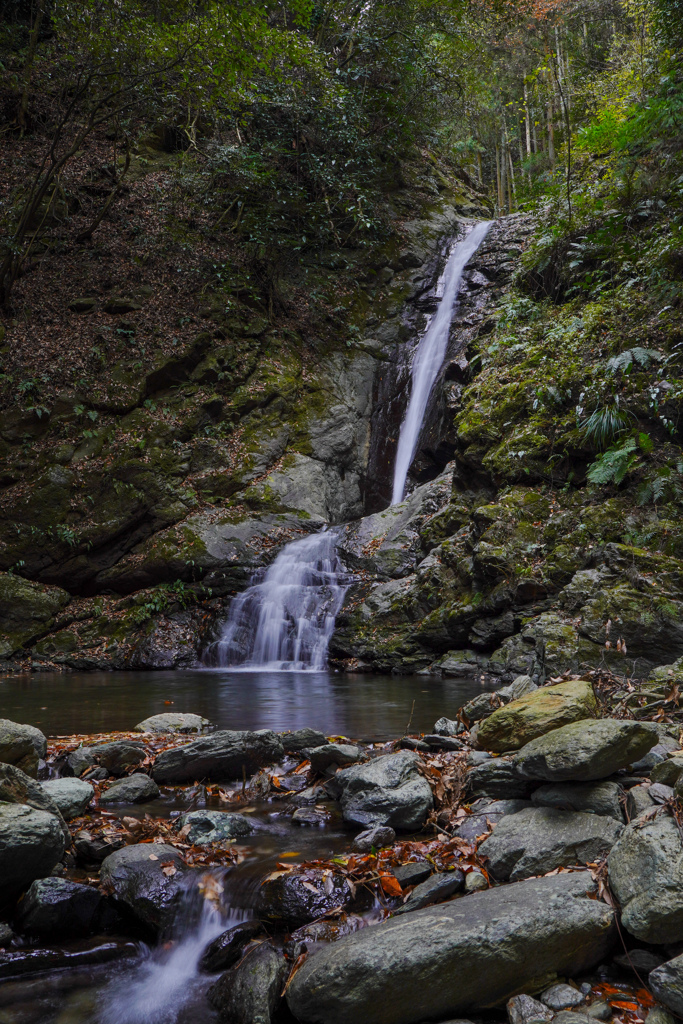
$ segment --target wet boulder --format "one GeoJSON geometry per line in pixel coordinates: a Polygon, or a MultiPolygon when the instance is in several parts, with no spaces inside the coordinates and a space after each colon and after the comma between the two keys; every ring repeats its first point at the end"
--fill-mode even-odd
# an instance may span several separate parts
{"type": "Polygon", "coordinates": [[[62,858],[65,848],[65,840],[61,817],[44,810],[40,810],[23,803],[0,803],[0,904],[7,904],[34,880],[47,876],[62,858]]]}
{"type": "Polygon", "coordinates": [[[6,719],[0,719],[0,762],[14,765],[33,778],[37,777],[38,761],[45,758],[47,750],[47,740],[43,733],[33,726],[16,723],[6,719]]]}
{"type": "Polygon", "coordinates": [[[64,777],[57,779],[48,780],[40,784],[42,788],[58,807],[65,820],[70,820],[84,814],[94,795],[94,787],[81,779],[64,777]]]}
{"type": "Polygon", "coordinates": [[[214,810],[196,810],[179,815],[178,826],[182,835],[188,843],[202,845],[248,836],[254,832],[254,826],[245,815],[231,812],[214,810]]]}
{"type": "Polygon", "coordinates": [[[497,880],[518,881],[531,876],[544,874],[558,867],[598,862],[610,851],[622,831],[622,826],[612,818],[586,813],[561,811],[554,808],[532,808],[502,818],[491,835],[479,847],[480,854],[488,858],[490,871],[497,880]]]}
{"type": "Polygon", "coordinates": [[[160,790],[156,783],[148,776],[144,774],[135,774],[114,781],[100,796],[100,804],[104,806],[115,804],[127,804],[144,803],[156,799],[160,796],[160,790]]]}
{"type": "Polygon", "coordinates": [[[400,751],[393,754],[381,756],[361,765],[355,765],[338,771],[335,780],[341,787],[341,803],[343,816],[346,821],[370,827],[379,826],[389,826],[396,830],[413,831],[422,827],[434,803],[430,786],[418,771],[419,755],[409,751],[400,751]]]}
{"type": "Polygon", "coordinates": [[[671,960],[655,968],[649,975],[648,980],[649,986],[657,999],[671,1010],[679,1017],[683,1016],[683,955],[679,955],[671,960]]]}
{"type": "Polygon", "coordinates": [[[289,969],[287,960],[268,943],[264,942],[252,947],[237,966],[225,972],[209,990],[208,995],[209,1002],[218,1012],[222,1020],[229,1021],[233,1024],[270,1024],[277,1007],[289,969]]]}
{"type": "Polygon", "coordinates": [[[608,861],[610,885],[622,908],[622,924],[631,934],[642,941],[657,944],[683,942],[683,846],[678,828],[673,818],[660,812],[650,821],[635,821],[625,827],[620,838],[611,851],[608,861]]]}
{"type": "Polygon", "coordinates": [[[295,731],[278,733],[278,738],[286,753],[299,753],[307,749],[323,746],[327,743],[327,739],[324,734],[317,730],[306,727],[295,731]]]}
{"type": "Polygon", "coordinates": [[[248,731],[223,730],[201,738],[183,746],[167,750],[158,755],[154,763],[153,776],[158,783],[167,784],[197,781],[203,779],[219,781],[240,778],[245,771],[248,775],[261,768],[279,761],[284,755],[284,749],[276,734],[270,730],[248,731]]]}
{"type": "Polygon", "coordinates": [[[104,898],[97,888],[81,884],[59,877],[50,877],[34,881],[20,901],[16,913],[16,922],[20,932],[30,935],[61,938],[85,936],[97,930],[100,921],[104,898]]]}
{"type": "Polygon", "coordinates": [[[215,973],[233,966],[239,960],[246,945],[262,931],[262,924],[257,921],[245,921],[226,930],[209,944],[202,955],[200,961],[200,969],[207,973],[215,973]]]}
{"type": "Polygon", "coordinates": [[[210,724],[208,720],[198,715],[190,713],[183,713],[169,712],[155,715],[147,718],[134,727],[134,732],[158,734],[188,734],[204,732],[210,724]]]}
{"type": "Polygon", "coordinates": [[[299,968],[288,987],[287,998],[291,1011],[301,1024],[386,1024],[416,1024],[425,1020],[446,1021],[477,1009],[499,1004],[539,978],[560,974],[572,976],[602,961],[615,937],[613,909],[587,895],[592,886],[584,875],[565,874],[474,892],[463,899],[401,915],[372,928],[363,929],[317,952],[299,968]]]}
{"type": "Polygon", "coordinates": [[[479,746],[495,752],[518,750],[530,741],[560,727],[596,716],[598,709],[591,682],[584,680],[574,680],[549,686],[539,688],[511,702],[495,711],[480,724],[477,739],[479,746]]]}
{"type": "Polygon", "coordinates": [[[103,862],[100,873],[100,880],[104,890],[129,909],[138,921],[149,928],[160,931],[172,922],[182,898],[182,891],[179,881],[185,869],[182,856],[173,846],[153,843],[124,847],[109,855],[103,862]]]}
{"type": "Polygon", "coordinates": [[[592,783],[550,783],[539,786],[532,794],[531,798],[533,805],[541,807],[552,807],[562,810],[569,810],[611,817],[621,822],[623,821],[623,813],[620,798],[623,792],[620,786],[613,782],[596,782],[592,783]]]}
{"type": "Polygon", "coordinates": [[[577,722],[558,728],[528,743],[514,755],[513,762],[520,774],[527,778],[551,782],[570,781],[596,781],[605,778],[643,756],[657,741],[657,731],[646,723],[608,719],[577,722]]]}
{"type": "Polygon", "coordinates": [[[307,752],[313,770],[320,773],[333,766],[345,766],[356,763],[363,758],[363,751],[357,745],[334,743],[326,743],[320,746],[310,749],[307,752]]]}
{"type": "Polygon", "coordinates": [[[308,923],[337,907],[348,908],[357,898],[344,877],[329,870],[312,869],[303,874],[292,871],[277,871],[268,876],[259,888],[257,909],[260,916],[276,921],[283,921],[292,926],[308,923]]]}

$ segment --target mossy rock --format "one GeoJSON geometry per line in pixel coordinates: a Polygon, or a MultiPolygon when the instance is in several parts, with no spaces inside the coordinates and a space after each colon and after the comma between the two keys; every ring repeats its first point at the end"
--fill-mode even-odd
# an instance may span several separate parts
{"type": "Polygon", "coordinates": [[[478,743],[482,747],[499,753],[519,749],[532,740],[562,726],[584,719],[595,717],[598,711],[597,703],[591,683],[585,679],[565,682],[542,688],[524,696],[497,710],[479,726],[478,743]]]}
{"type": "Polygon", "coordinates": [[[8,657],[24,646],[47,632],[54,622],[54,617],[69,603],[70,595],[65,591],[56,587],[45,587],[12,574],[2,573],[0,577],[0,619],[3,631],[0,635],[0,657],[8,657]]]}

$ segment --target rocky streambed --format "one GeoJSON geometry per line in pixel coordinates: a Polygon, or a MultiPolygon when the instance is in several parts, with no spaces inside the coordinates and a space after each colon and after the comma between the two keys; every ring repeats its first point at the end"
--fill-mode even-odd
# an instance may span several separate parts
{"type": "Polygon", "coordinates": [[[669,1024],[683,1009],[683,844],[680,827],[683,761],[675,710],[654,722],[635,719],[617,678],[597,673],[554,680],[540,687],[525,675],[495,693],[482,693],[460,709],[446,707],[431,732],[371,745],[305,728],[290,732],[217,730],[197,714],[157,714],[128,732],[47,740],[36,727],[0,721],[0,1021],[17,1024],[128,1024],[218,1020],[240,1024],[299,1021],[303,1024],[436,1024],[464,1018],[477,1022],[588,1024],[591,1020],[669,1024]]]}

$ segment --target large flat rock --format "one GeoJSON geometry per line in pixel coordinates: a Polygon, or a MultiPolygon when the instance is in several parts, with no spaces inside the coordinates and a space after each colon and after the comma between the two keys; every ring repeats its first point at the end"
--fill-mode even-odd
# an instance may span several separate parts
{"type": "Polygon", "coordinates": [[[582,873],[530,880],[469,895],[445,905],[418,910],[348,936],[310,957],[294,976],[287,993],[290,1009],[301,1024],[415,1024],[424,1020],[444,1021],[474,1010],[500,1004],[514,994],[558,975],[575,975],[601,961],[614,940],[614,913],[606,904],[587,897],[591,881],[582,873]]]}
{"type": "Polygon", "coordinates": [[[516,881],[551,871],[558,867],[597,862],[609,853],[624,827],[612,818],[589,813],[564,811],[552,807],[528,808],[502,818],[491,835],[480,847],[480,853],[489,858],[489,867],[495,879],[516,881]]]}
{"type": "Polygon", "coordinates": [[[635,821],[628,825],[611,851],[608,862],[611,887],[622,909],[622,925],[635,937],[648,943],[674,943],[683,940],[683,846],[676,822],[661,811],[656,818],[647,822],[635,821]]]}
{"type": "Polygon", "coordinates": [[[612,719],[603,719],[577,722],[559,728],[526,744],[513,756],[513,763],[525,778],[554,782],[565,781],[594,781],[606,778],[618,770],[640,759],[658,740],[656,729],[645,723],[612,719]]]}
{"type": "Polygon", "coordinates": [[[495,711],[480,724],[477,741],[481,747],[497,752],[517,750],[533,739],[565,725],[596,716],[598,709],[591,682],[584,680],[573,680],[535,690],[495,711]]]}
{"type": "Polygon", "coordinates": [[[199,781],[203,779],[220,781],[242,777],[243,771],[250,774],[267,765],[272,764],[284,756],[284,749],[277,735],[270,730],[244,731],[222,730],[179,747],[164,751],[156,758],[152,774],[155,781],[164,784],[199,781]]]}

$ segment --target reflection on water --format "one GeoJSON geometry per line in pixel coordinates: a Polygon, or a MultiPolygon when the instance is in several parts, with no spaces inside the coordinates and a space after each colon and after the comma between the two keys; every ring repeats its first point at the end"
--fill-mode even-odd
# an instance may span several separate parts
{"type": "Polygon", "coordinates": [[[195,712],[209,719],[217,728],[291,730],[306,726],[316,727],[328,735],[344,735],[358,739],[383,740],[402,735],[410,721],[410,731],[429,731],[439,716],[454,717],[459,707],[482,689],[471,680],[439,680],[432,677],[350,675],[321,672],[232,671],[226,670],[204,670],[70,674],[43,673],[0,679],[0,717],[34,725],[50,736],[130,729],[146,717],[166,711],[195,712]]]}

